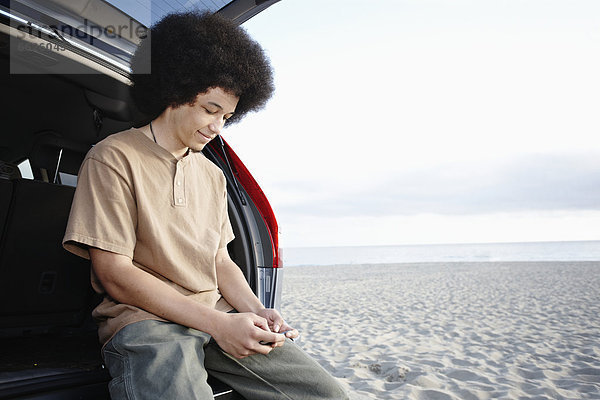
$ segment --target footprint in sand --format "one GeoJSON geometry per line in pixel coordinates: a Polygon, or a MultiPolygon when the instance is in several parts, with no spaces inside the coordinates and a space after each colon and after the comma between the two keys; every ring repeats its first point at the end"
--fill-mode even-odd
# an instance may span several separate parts
{"type": "Polygon", "coordinates": [[[386,381],[391,382],[397,382],[405,379],[406,375],[410,370],[409,368],[401,366],[394,366],[385,368],[379,363],[373,363],[368,365],[368,370],[376,374],[384,377],[386,381]]]}

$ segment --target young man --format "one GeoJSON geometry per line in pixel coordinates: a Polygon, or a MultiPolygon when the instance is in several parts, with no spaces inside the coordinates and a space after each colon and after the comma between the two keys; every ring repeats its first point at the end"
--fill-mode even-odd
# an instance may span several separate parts
{"type": "Polygon", "coordinates": [[[240,28],[229,21],[210,14],[187,13],[169,15],[151,29],[151,38],[142,43],[133,60],[133,95],[139,108],[154,117],[148,125],[114,134],[97,144],[88,154],[81,167],[77,188],[64,240],[65,248],[92,261],[92,286],[105,297],[93,314],[98,323],[104,359],[112,377],[109,387],[112,399],[212,399],[212,391],[206,382],[207,371],[231,386],[247,399],[347,399],[340,384],[289,340],[298,336],[298,332],[287,324],[276,310],[265,308],[250,289],[240,269],[229,257],[226,245],[234,238],[227,211],[226,181],[222,172],[202,155],[201,149],[216,136],[227,121],[238,120],[248,112],[262,108],[273,92],[271,67],[261,48],[240,28]],[[134,74],[149,60],[152,74],[134,74]]]}

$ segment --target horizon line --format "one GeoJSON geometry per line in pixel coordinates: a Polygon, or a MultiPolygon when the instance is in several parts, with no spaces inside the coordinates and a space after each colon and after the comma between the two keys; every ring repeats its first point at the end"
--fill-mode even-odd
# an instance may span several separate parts
{"type": "Polygon", "coordinates": [[[435,246],[458,245],[473,245],[496,244],[538,244],[561,243],[571,243],[594,242],[600,242],[600,239],[588,239],[586,240],[552,240],[542,241],[538,240],[528,241],[492,242],[455,242],[433,243],[420,243],[388,244],[354,245],[330,245],[308,246],[283,246],[282,250],[291,249],[316,248],[327,248],[370,247],[391,247],[414,246],[435,246]]]}

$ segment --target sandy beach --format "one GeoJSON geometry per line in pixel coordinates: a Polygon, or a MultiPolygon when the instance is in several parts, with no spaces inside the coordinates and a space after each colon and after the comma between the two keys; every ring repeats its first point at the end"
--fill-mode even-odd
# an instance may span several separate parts
{"type": "Polygon", "coordinates": [[[600,262],[553,262],[489,263],[447,263],[287,267],[285,271],[282,311],[287,321],[301,332],[300,345],[347,386],[353,399],[600,399],[600,262]]]}

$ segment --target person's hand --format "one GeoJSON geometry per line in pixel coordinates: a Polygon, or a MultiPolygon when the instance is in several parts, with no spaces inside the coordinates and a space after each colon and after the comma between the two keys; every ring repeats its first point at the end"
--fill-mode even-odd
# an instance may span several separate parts
{"type": "Polygon", "coordinates": [[[271,332],[267,320],[260,316],[253,313],[227,313],[216,322],[216,326],[212,335],[219,346],[226,352],[236,358],[240,359],[255,354],[267,354],[275,347],[283,345],[285,339],[283,335],[271,332]],[[261,341],[273,344],[266,345],[260,344],[261,341]]]}
{"type": "MultiPolygon", "coordinates": [[[[285,321],[281,316],[277,310],[273,309],[264,309],[256,313],[260,316],[266,319],[269,327],[271,331],[277,333],[281,333],[286,332],[285,337],[292,339],[299,337],[299,332],[295,329],[288,325],[285,321]]],[[[274,347],[283,345],[283,341],[281,344],[277,343],[274,343],[274,347]]]]}

